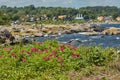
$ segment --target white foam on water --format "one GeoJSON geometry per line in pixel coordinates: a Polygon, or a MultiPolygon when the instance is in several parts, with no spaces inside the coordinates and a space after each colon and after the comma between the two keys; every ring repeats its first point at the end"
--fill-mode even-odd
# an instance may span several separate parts
{"type": "Polygon", "coordinates": [[[86,35],[88,33],[84,32],[79,32],[78,34],[86,35]]]}
{"type": "Polygon", "coordinates": [[[120,39],[120,37],[116,37],[117,40],[120,39]]]}

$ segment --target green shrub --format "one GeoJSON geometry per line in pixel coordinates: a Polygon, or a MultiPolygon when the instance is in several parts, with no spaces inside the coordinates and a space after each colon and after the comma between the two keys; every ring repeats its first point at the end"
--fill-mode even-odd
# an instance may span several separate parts
{"type": "Polygon", "coordinates": [[[1,49],[0,50],[0,65],[1,63],[0,70],[0,75],[1,79],[18,80],[29,80],[42,79],[40,80],[47,79],[54,80],[60,78],[58,79],[64,80],[65,78],[69,80],[71,76],[68,75],[68,72],[73,71],[79,72],[80,73],[84,72],[84,74],[89,74],[94,73],[94,68],[97,67],[107,66],[112,62],[116,60],[116,56],[120,55],[117,53],[117,49],[109,48],[104,49],[98,46],[99,47],[86,47],[80,46],[82,47],[76,47],[72,45],[62,44],[61,44],[55,40],[51,41],[48,40],[43,43],[41,42],[26,45],[22,45],[22,47],[20,47],[20,45],[11,46],[1,49]]]}

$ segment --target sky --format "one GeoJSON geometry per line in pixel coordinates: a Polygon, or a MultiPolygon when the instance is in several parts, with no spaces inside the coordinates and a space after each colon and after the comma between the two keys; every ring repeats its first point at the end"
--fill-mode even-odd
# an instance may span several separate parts
{"type": "Polygon", "coordinates": [[[17,7],[21,7],[31,5],[35,5],[36,7],[40,6],[51,7],[66,7],[79,8],[89,6],[115,6],[120,7],[120,0],[0,0],[0,6],[4,5],[12,7],[17,6],[17,7]]]}

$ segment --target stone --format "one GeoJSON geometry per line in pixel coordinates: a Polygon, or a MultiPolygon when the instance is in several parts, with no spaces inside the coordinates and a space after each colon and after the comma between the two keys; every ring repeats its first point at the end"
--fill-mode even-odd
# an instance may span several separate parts
{"type": "Polygon", "coordinates": [[[93,30],[93,31],[100,32],[104,31],[106,28],[104,27],[94,26],[89,28],[93,30]]]}
{"type": "Polygon", "coordinates": [[[86,32],[86,34],[84,35],[90,36],[94,36],[100,33],[94,31],[92,32],[86,32]]]}
{"type": "Polygon", "coordinates": [[[112,27],[108,29],[107,29],[102,32],[102,34],[107,35],[120,35],[120,29],[118,28],[112,27]]]}

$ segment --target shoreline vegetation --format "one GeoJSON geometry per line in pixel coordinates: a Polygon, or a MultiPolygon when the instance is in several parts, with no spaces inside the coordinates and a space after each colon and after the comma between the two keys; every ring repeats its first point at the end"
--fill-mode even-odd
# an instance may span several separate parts
{"type": "Polygon", "coordinates": [[[52,41],[46,40],[48,41],[42,42],[35,42],[31,44],[23,45],[20,44],[12,46],[8,46],[0,49],[0,65],[1,63],[0,70],[0,75],[1,79],[5,79],[14,80],[12,79],[19,80],[17,79],[24,80],[49,80],[60,80],[58,79],[65,80],[92,80],[119,80],[120,78],[120,53],[117,49],[113,48],[106,48],[104,49],[99,46],[89,47],[91,46],[87,47],[82,46],[76,47],[70,44],[61,44],[54,40],[52,41]]]}

